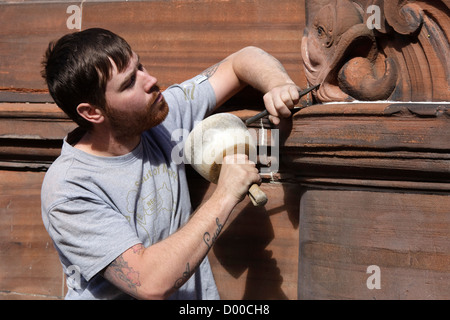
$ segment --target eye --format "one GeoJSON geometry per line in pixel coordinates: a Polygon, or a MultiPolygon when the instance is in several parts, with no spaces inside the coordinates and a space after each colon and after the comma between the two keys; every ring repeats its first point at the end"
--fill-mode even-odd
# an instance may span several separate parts
{"type": "MultiPolygon", "coordinates": [[[[126,90],[131,89],[134,87],[136,80],[136,76],[137,72],[135,72],[131,77],[128,84],[127,84],[125,88],[126,90]]],[[[142,64],[140,62],[137,66],[137,70],[142,71],[144,70],[144,68],[142,64]]]]}
{"type": "Polygon", "coordinates": [[[136,79],[136,74],[134,74],[131,78],[129,83],[126,88],[129,89],[133,87],[135,83],[136,79]]]}
{"type": "Polygon", "coordinates": [[[320,27],[317,27],[317,33],[319,37],[321,37],[325,36],[325,31],[323,27],[322,26],[318,26],[320,27]]]}

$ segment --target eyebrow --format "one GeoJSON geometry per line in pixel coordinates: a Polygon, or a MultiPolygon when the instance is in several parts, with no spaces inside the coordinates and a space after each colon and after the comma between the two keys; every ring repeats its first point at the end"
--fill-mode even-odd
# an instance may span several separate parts
{"type": "Polygon", "coordinates": [[[140,57],[137,53],[136,55],[137,57],[137,61],[134,68],[132,72],[131,72],[126,76],[124,80],[121,84],[119,88],[119,91],[123,91],[128,85],[132,77],[136,75],[138,68],[140,64],[140,57]]]}

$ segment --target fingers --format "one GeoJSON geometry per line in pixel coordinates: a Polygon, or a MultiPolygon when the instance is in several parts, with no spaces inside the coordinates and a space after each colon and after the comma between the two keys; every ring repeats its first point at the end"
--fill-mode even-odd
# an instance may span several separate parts
{"type": "Polygon", "coordinates": [[[232,154],[234,155],[229,155],[223,158],[222,168],[227,165],[233,165],[232,169],[236,175],[243,175],[243,180],[248,181],[243,184],[261,183],[261,178],[254,162],[249,160],[248,156],[244,154],[232,154]]]}
{"type": "Polygon", "coordinates": [[[268,110],[271,116],[268,118],[275,124],[279,124],[279,118],[281,117],[288,118],[291,114],[290,108],[291,109],[298,103],[300,99],[299,92],[299,88],[292,84],[289,84],[277,87],[276,87],[267,93],[263,97],[266,109],[268,110]]]}
{"type": "Polygon", "coordinates": [[[257,168],[254,162],[250,161],[246,155],[238,154],[234,155],[231,155],[224,157],[218,183],[217,191],[225,195],[231,195],[236,203],[242,201],[245,197],[249,189],[252,184],[261,184],[262,181],[257,168]]]}

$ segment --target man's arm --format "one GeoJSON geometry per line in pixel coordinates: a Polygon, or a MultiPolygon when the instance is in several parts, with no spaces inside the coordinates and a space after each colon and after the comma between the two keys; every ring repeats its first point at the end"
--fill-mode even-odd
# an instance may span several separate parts
{"type": "Polygon", "coordinates": [[[299,100],[298,88],[289,76],[280,62],[275,58],[261,49],[254,47],[247,47],[229,56],[219,63],[209,68],[202,73],[208,77],[215,91],[218,107],[247,85],[249,85],[260,91],[264,94],[264,101],[266,108],[271,115],[271,121],[275,124],[279,124],[279,117],[289,117],[291,114],[290,110],[299,100]]]}
{"type": "Polygon", "coordinates": [[[136,245],[126,251],[112,262],[103,272],[104,277],[123,291],[139,299],[163,299],[167,298],[185,283],[196,270],[211,248],[219,235],[235,205],[244,198],[251,184],[262,182],[254,163],[248,161],[247,157],[243,155],[226,156],[222,164],[221,172],[217,186],[213,194],[193,215],[187,224],[167,238],[146,248],[142,245],[136,245]]]}

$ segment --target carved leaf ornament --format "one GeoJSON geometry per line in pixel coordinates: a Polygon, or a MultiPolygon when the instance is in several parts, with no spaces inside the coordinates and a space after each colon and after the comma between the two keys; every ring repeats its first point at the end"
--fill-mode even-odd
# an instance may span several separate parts
{"type": "Polygon", "coordinates": [[[450,47],[449,43],[450,17],[450,0],[435,1],[383,0],[306,0],[306,23],[301,50],[306,76],[310,85],[322,84],[314,94],[315,98],[318,102],[349,101],[357,100],[366,101],[386,100],[397,101],[450,101],[450,47]]]}

